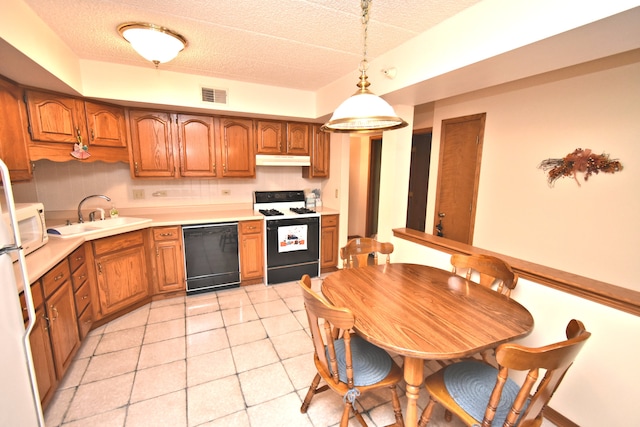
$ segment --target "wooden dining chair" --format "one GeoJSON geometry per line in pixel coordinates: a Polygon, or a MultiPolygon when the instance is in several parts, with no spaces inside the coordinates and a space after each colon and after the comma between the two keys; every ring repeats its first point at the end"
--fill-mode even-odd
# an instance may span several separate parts
{"type": "Polygon", "coordinates": [[[368,265],[369,254],[373,254],[373,264],[378,265],[378,254],[386,255],[386,263],[390,264],[390,254],[393,252],[394,248],[393,244],[389,242],[380,242],[372,238],[355,238],[348,241],[348,242],[344,247],[340,249],[340,256],[343,262],[343,268],[348,268],[363,267],[368,265]]]}
{"type": "Polygon", "coordinates": [[[518,277],[507,263],[496,257],[488,255],[478,254],[467,255],[459,254],[453,254],[450,261],[453,267],[453,272],[465,277],[482,285],[493,289],[502,294],[510,297],[511,292],[516,286],[518,277]],[[474,281],[476,274],[478,279],[474,281]]]}
{"type": "Polygon", "coordinates": [[[479,361],[463,361],[448,366],[427,377],[424,384],[430,396],[430,400],[419,421],[419,427],[426,427],[437,402],[456,415],[468,426],[538,427],[542,424],[543,411],[581,349],[591,334],[585,330],[584,324],[577,320],[571,320],[566,329],[567,340],[538,348],[532,348],[510,343],[502,344],[497,348],[496,355],[499,366],[496,368],[479,361]],[[518,383],[508,376],[511,371],[524,371],[528,374],[518,383]],[[533,392],[542,369],[545,375],[533,392]]]}
{"type": "Polygon", "coordinates": [[[306,413],[312,399],[315,394],[331,389],[343,397],[344,405],[340,426],[345,427],[349,424],[349,413],[353,413],[362,426],[368,426],[356,406],[356,397],[371,390],[385,387],[391,390],[392,405],[395,415],[395,426],[404,426],[401,409],[396,387],[403,377],[403,372],[386,351],[368,342],[351,332],[355,320],[351,310],[335,307],[311,289],[311,280],[309,275],[304,275],[299,283],[303,291],[303,297],[315,350],[314,361],[317,372],[300,409],[302,413],[306,413]],[[327,384],[318,387],[322,379],[327,384]]]}

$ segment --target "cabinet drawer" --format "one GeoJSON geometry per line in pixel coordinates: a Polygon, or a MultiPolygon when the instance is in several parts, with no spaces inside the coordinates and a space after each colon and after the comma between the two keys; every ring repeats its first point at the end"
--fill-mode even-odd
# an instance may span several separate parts
{"type": "Polygon", "coordinates": [[[74,298],[75,298],[76,310],[78,314],[82,313],[89,304],[90,302],[90,291],[88,283],[85,282],[75,293],[74,298]]]}
{"type": "Polygon", "coordinates": [[[74,290],[78,290],[81,287],[88,277],[87,266],[86,264],[82,264],[73,274],[72,272],[72,282],[74,290]]]}
{"type": "Polygon", "coordinates": [[[80,246],[68,257],[71,271],[74,272],[82,265],[83,265],[86,259],[84,246],[80,246]]]}
{"type": "Polygon", "coordinates": [[[80,338],[82,341],[86,336],[90,330],[93,322],[93,312],[90,302],[84,311],[79,315],[77,320],[80,338]]]}
{"type": "Polygon", "coordinates": [[[42,280],[45,299],[52,294],[67,280],[70,278],[70,274],[69,265],[66,259],[54,267],[54,268],[44,275],[42,280]]]}
{"type": "Polygon", "coordinates": [[[173,227],[159,227],[153,228],[153,233],[154,241],[158,241],[177,240],[180,238],[180,228],[178,225],[173,227]]]}
{"type": "Polygon", "coordinates": [[[239,223],[240,227],[240,233],[243,234],[261,233],[263,229],[262,222],[261,220],[257,220],[253,221],[243,221],[239,223]]]}
{"type": "Polygon", "coordinates": [[[127,233],[96,240],[93,242],[94,248],[94,252],[96,257],[110,252],[123,250],[121,248],[128,248],[143,245],[143,235],[142,231],[135,231],[127,233]]]}
{"type": "MultiPolygon", "coordinates": [[[[43,304],[43,300],[42,287],[41,281],[38,281],[31,285],[31,290],[34,306],[36,310],[43,304]]],[[[26,303],[24,292],[21,292],[19,298],[20,296],[20,305],[22,310],[23,318],[25,322],[28,318],[26,303]]]]}
{"type": "Polygon", "coordinates": [[[327,227],[336,226],[338,223],[338,216],[336,215],[327,215],[321,217],[321,226],[323,227],[327,227]]]}

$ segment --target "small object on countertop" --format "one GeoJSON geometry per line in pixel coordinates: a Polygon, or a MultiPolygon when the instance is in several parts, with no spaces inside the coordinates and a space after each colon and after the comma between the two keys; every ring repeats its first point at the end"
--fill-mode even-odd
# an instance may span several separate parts
{"type": "Polygon", "coordinates": [[[119,214],[119,213],[115,205],[112,205],[111,209],[110,210],[110,217],[113,218],[117,218],[119,214]]]}

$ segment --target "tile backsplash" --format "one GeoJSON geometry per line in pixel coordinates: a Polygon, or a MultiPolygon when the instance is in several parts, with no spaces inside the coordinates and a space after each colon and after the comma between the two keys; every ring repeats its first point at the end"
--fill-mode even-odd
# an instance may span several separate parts
{"type": "Polygon", "coordinates": [[[128,164],[99,162],[85,163],[74,161],[61,163],[44,160],[35,161],[34,177],[30,182],[14,184],[14,195],[16,202],[42,202],[48,211],[63,211],[76,209],[78,204],[84,197],[94,194],[103,194],[109,196],[117,208],[134,208],[185,205],[203,205],[246,204],[247,209],[252,206],[253,191],[310,189],[321,187],[322,181],[301,178],[301,167],[257,167],[255,179],[246,178],[220,179],[189,179],[185,178],[173,179],[135,179],[131,177],[128,164]],[[144,193],[144,198],[134,199],[134,193],[144,193]]]}

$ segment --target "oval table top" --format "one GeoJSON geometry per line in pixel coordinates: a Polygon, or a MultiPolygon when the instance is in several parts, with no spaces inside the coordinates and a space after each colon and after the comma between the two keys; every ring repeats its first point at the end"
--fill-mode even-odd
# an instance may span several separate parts
{"type": "Polygon", "coordinates": [[[532,331],[534,323],[532,315],[519,303],[496,292],[447,271],[423,265],[409,264],[387,264],[353,269],[344,269],[330,274],[323,280],[322,292],[334,305],[350,309],[355,314],[355,329],[365,339],[385,349],[408,357],[424,359],[446,359],[464,357],[526,335],[532,331]]]}

